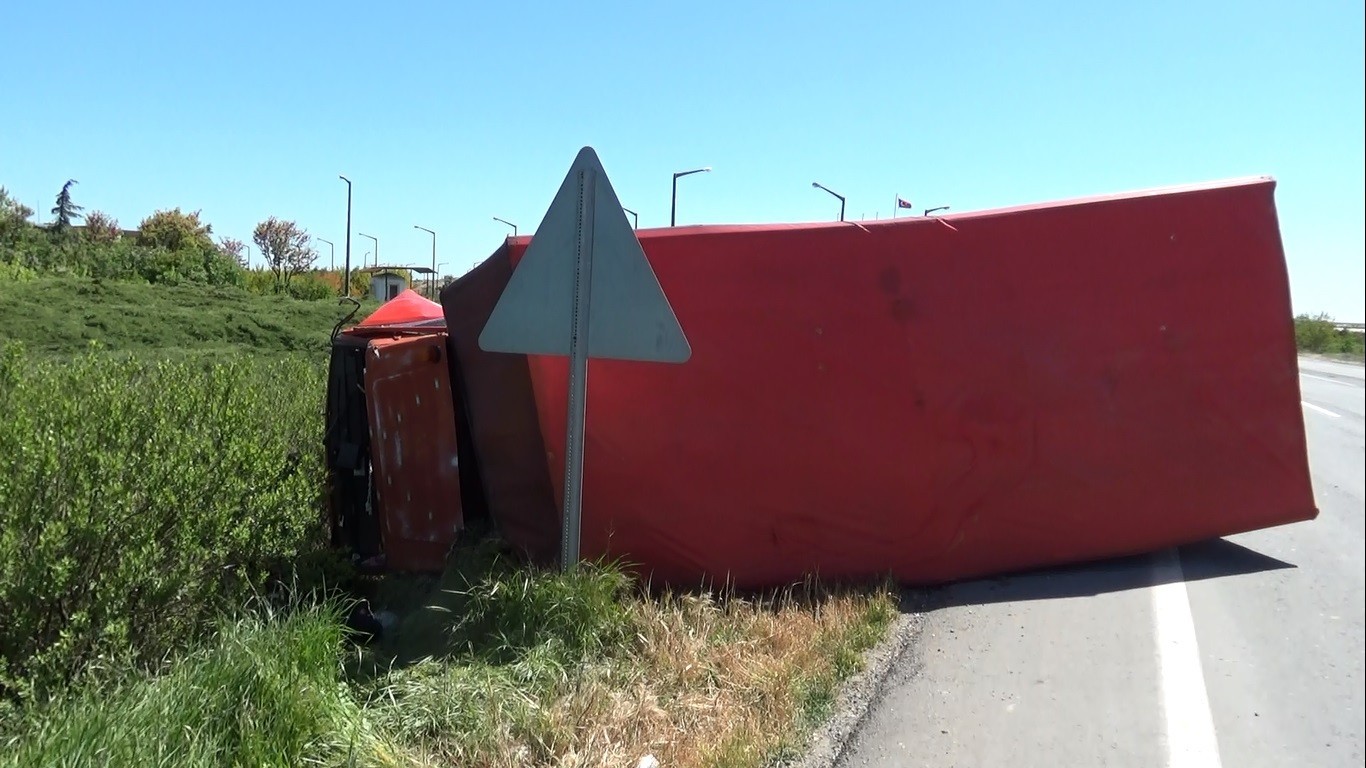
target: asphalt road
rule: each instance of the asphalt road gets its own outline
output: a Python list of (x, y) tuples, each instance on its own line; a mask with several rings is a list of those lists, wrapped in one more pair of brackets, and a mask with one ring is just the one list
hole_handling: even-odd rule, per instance
[(855, 766), (1361, 766), (1363, 762), (1363, 641), (1366, 553), (1363, 523), (1366, 425), (1362, 366), (1301, 358), (1301, 385), (1318, 519), (1142, 557), (961, 584), (911, 598), (930, 601), (921, 637), (898, 663), (883, 692), (836, 765)]

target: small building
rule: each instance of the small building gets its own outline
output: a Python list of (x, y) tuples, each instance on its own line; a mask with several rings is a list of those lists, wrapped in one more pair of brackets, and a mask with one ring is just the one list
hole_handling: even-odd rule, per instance
[(409, 287), (406, 278), (401, 274), (388, 270), (372, 273), (370, 280), (370, 294), (384, 302), (394, 299)]

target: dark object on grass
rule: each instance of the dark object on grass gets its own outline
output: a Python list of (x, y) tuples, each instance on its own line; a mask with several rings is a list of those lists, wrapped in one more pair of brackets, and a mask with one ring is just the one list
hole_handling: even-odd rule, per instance
[(371, 642), (380, 638), (384, 628), (379, 618), (374, 615), (370, 608), (368, 600), (361, 600), (351, 611), (345, 622), (349, 635), (354, 639), (363, 643)]

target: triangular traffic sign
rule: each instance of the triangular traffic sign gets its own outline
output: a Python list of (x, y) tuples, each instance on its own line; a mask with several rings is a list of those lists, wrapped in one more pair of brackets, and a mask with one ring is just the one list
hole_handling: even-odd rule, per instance
[[(587, 343), (587, 357), (679, 363), (689, 360), (691, 349), (593, 148), (582, 148), (478, 338), (481, 349), (488, 351), (553, 355), (570, 355), (574, 318), (576, 276), (587, 278), (579, 289), (587, 287)], [(580, 246), (588, 248), (580, 259)]]

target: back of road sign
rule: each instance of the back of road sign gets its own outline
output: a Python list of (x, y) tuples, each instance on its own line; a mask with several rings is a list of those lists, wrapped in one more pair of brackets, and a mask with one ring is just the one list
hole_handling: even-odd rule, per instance
[[(569, 355), (571, 342), (576, 275), (586, 276), (588, 317), (587, 348), (588, 357), (680, 363), (691, 356), (690, 347), (592, 147), (582, 148), (490, 316), (478, 340), (483, 350), (529, 354)], [(576, 270), (581, 242), (588, 248), (587, 269)]]

